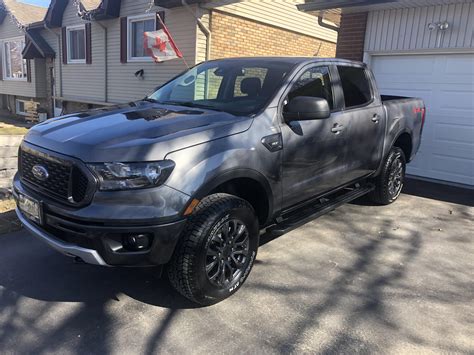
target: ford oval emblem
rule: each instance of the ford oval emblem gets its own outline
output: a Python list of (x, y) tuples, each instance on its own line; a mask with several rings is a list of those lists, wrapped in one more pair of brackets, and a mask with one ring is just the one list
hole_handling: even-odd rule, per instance
[(42, 181), (44, 181), (48, 179), (49, 175), (48, 171), (44, 166), (40, 165), (34, 165), (31, 170), (34, 177), (39, 180)]

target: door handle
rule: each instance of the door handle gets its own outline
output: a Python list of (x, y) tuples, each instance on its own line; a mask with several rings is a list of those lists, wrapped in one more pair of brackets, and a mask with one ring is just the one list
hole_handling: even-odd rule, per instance
[(334, 127), (331, 130), (332, 133), (339, 134), (344, 128), (345, 127), (341, 125), (336, 123), (335, 125), (334, 123)]
[(371, 117), (372, 122), (377, 123), (379, 122), (380, 118), (378, 114), (374, 114), (372, 118)]

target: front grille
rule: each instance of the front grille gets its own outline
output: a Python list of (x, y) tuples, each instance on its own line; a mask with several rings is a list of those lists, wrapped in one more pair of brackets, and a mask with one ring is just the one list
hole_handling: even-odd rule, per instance
[[(86, 174), (71, 161), (56, 158), (43, 153), (34, 151), (30, 149), (26, 150), (22, 147), (20, 151), (20, 171), (22, 181), (34, 186), (42, 193), (61, 201), (71, 204), (77, 204), (83, 202), (87, 195), (90, 182)], [(48, 173), (47, 179), (43, 180), (38, 179), (33, 173), (33, 167), (37, 165), (44, 167)]]

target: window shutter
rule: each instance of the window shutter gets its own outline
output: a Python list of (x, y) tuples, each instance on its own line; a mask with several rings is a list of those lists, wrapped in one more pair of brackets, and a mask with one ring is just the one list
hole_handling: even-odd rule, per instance
[(122, 17), (120, 20), (120, 62), (122, 63), (126, 63), (128, 55), (127, 54), (127, 38), (128, 40), (127, 29), (128, 31), (127, 17)]
[(2, 46), (0, 49), (0, 81), (4, 80), (3, 79), (3, 60), (4, 52), (3, 43)]
[(26, 60), (26, 68), (27, 74), (26, 72), (27, 78), (27, 82), (31, 82), (32, 81), (31, 72), (31, 60)]
[(67, 51), (68, 53), (67, 44), (67, 34), (66, 27), (63, 27), (62, 30), (62, 52), (62, 58), (63, 64), (67, 64)]
[(159, 16), (164, 24), (165, 22), (165, 11), (159, 11), (155, 14), (157, 14), (156, 23), (156, 30), (159, 30), (163, 28), (163, 26), (159, 19)]
[(86, 64), (92, 64), (92, 48), (91, 44), (92, 40), (91, 35), (91, 23), (86, 23), (85, 26), (86, 47)]

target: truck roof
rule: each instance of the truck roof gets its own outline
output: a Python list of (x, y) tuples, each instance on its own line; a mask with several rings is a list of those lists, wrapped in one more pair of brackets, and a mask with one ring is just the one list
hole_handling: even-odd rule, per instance
[(215, 61), (250, 61), (261, 60), (279, 62), (284, 62), (294, 64), (308, 63), (319, 62), (331, 62), (343, 64), (352, 64), (365, 65), (364, 63), (357, 61), (349, 60), (338, 58), (314, 57), (302, 57), (280, 56), (257, 56), (253, 57), (235, 57), (218, 59), (210, 60), (210, 62)]

